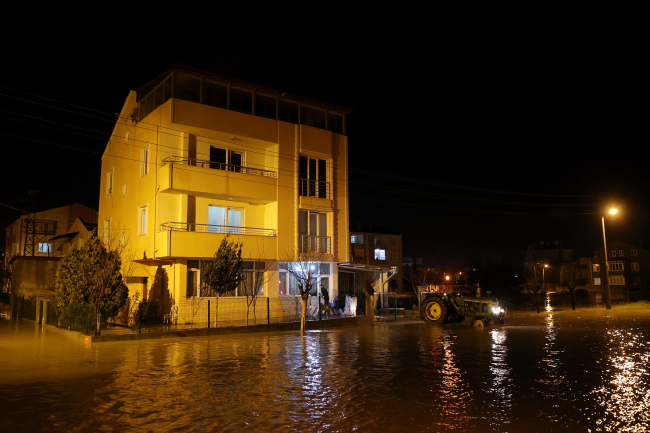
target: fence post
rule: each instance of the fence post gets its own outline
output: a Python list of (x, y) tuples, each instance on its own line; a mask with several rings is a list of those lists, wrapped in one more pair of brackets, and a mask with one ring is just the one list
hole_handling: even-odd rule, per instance
[(267, 297), (267, 324), (271, 325), (270, 324), (270, 297)]
[(207, 303), (207, 312), (208, 326), (208, 330), (210, 327), (210, 321), (211, 323), (210, 316), (210, 300), (208, 300)]

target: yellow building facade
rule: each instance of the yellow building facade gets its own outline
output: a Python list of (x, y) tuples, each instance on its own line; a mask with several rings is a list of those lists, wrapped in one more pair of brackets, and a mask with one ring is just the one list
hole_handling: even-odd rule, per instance
[(314, 251), (323, 253), (329, 262), (324, 268), (319, 281), (329, 288), (331, 297), (337, 294), (337, 262), (349, 262), (348, 173), (345, 115), (351, 110), (200, 71), (175, 67), (128, 95), (103, 156), (99, 212), (99, 231), (123, 243), (134, 257), (135, 269), (127, 281), (131, 294), (141, 293), (141, 299), (156, 300), (162, 315), (172, 305), (180, 305), (200, 295), (200, 261), (211, 259), (225, 235), (243, 244), (243, 259), (252, 263), (261, 261), (269, 269), (263, 295), (270, 298), (296, 295), (291, 282), (278, 265), (279, 261), (296, 260), (300, 253)]

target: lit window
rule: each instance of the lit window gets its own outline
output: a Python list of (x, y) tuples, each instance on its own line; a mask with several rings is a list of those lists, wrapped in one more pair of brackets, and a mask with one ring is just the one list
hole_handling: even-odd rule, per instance
[(600, 270), (600, 265), (598, 264), (594, 264), (592, 265), (593, 269), (593, 272), (599, 272)]
[(138, 234), (141, 235), (146, 235), (147, 233), (147, 205), (141, 205), (138, 209)]
[(147, 175), (149, 171), (150, 155), (150, 151), (148, 146), (146, 146), (141, 149), (141, 166), (140, 175), (143, 176)]
[(111, 194), (113, 191), (113, 189), (114, 169), (112, 167), (107, 173), (107, 177), (106, 194)]
[(375, 256), (375, 260), (386, 260), (385, 251), (384, 249), (376, 249), (374, 250)]
[(351, 235), (351, 243), (356, 244), (364, 244), (364, 236), (362, 235), (358, 235)]
[(639, 271), (640, 269), (640, 267), (639, 262), (635, 262), (631, 263), (631, 270), (635, 271)]
[(41, 253), (50, 253), (51, 251), (52, 245), (48, 243), (39, 243), (38, 246), (38, 252)]
[(612, 271), (623, 271), (624, 269), (624, 265), (623, 261), (611, 261), (613, 262), (609, 262), (609, 270)]
[(635, 249), (631, 250), (631, 256), (637, 256), (637, 251), (638, 250)]
[(226, 233), (241, 234), (243, 209), (239, 208), (235, 208), (209, 205), (208, 220), (209, 228), (208, 226), (208, 231), (214, 233)]
[(622, 276), (611, 276), (609, 280), (610, 281), (610, 285), (625, 285), (625, 278)]
[(601, 278), (594, 278), (594, 285), (601, 285)]
[(396, 266), (391, 266), (391, 269), (393, 273), (397, 273), (398, 267)]

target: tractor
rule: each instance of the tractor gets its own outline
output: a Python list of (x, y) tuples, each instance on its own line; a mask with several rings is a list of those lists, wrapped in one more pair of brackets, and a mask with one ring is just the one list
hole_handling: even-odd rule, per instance
[(432, 324), (461, 323), (468, 317), (472, 318), (472, 326), (478, 327), (482, 327), (490, 325), (504, 324), (505, 314), (504, 309), (500, 307), (497, 299), (477, 297), (461, 296), (457, 296), (447, 293), (423, 292), (424, 297), (421, 306), (421, 317), (426, 322)]

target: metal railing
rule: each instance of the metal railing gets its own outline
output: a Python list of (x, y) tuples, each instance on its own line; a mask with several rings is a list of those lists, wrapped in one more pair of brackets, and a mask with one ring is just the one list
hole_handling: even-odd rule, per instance
[(327, 236), (305, 235), (300, 235), (299, 245), (300, 253), (315, 252), (326, 254), (330, 254), (331, 238)]
[(201, 160), (197, 159), (178, 156), (169, 156), (163, 160), (163, 165), (171, 164), (169, 165), (177, 164), (207, 168), (259, 176), (273, 178), (277, 178), (277, 173), (273, 171), (237, 165), (228, 164), (205, 160)]
[(276, 230), (272, 229), (259, 228), (243, 227), (217, 225), (174, 222), (168, 222), (160, 224), (160, 231), (183, 231), (190, 232), (213, 233), (262, 236), (276, 236)]
[(301, 178), (299, 184), (300, 197), (301, 196), (313, 197), (327, 199), (331, 199), (330, 183), (311, 179), (305, 179)]

